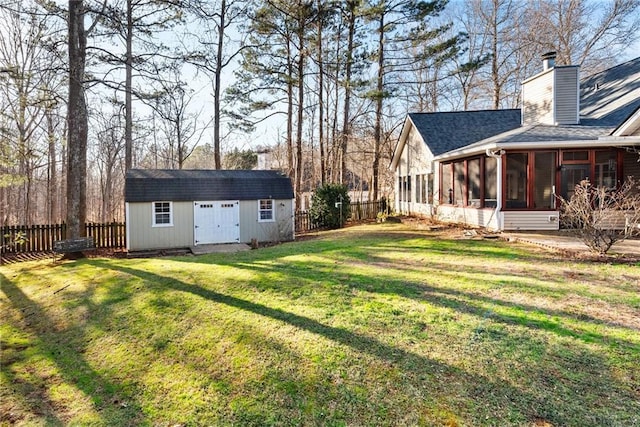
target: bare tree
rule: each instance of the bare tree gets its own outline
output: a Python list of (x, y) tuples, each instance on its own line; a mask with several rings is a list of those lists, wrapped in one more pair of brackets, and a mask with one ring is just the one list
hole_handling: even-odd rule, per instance
[(160, 119), (159, 127), (163, 135), (168, 150), (165, 155), (169, 167), (182, 169), (186, 160), (192, 153), (195, 148), (199, 143), (208, 124), (200, 124), (201, 110), (193, 112), (195, 92), (181, 79), (182, 71), (182, 64), (174, 63), (171, 66), (171, 76), (165, 80), (161, 80), (156, 83), (157, 89), (155, 93), (149, 95), (144, 101), (153, 108), (154, 112)]
[(122, 107), (111, 105), (101, 105), (99, 109), (92, 111), (92, 122), (96, 139), (95, 161), (99, 175), (100, 197), (101, 204), (99, 217), (102, 222), (113, 220), (118, 216), (122, 200), (122, 192), (115, 190), (122, 187), (124, 182), (124, 166), (122, 155), (125, 148), (125, 124), (123, 120)]
[(221, 142), (225, 136), (221, 134), (223, 119), (223, 73), (233, 65), (247, 44), (242, 40), (233, 40), (230, 35), (236, 33), (240, 22), (247, 18), (252, 3), (245, 0), (221, 0), (212, 3), (207, 1), (192, 0), (189, 9), (194, 15), (201, 31), (191, 34), (197, 38), (197, 46), (194, 52), (189, 55), (189, 60), (209, 77), (212, 86), (213, 104), (213, 140), (215, 169), (222, 168), (221, 154)]
[(595, 72), (615, 64), (618, 57), (640, 38), (640, 0), (614, 0), (609, 2), (574, 0), (543, 0), (528, 14), (530, 30), (524, 43), (531, 43), (537, 46), (539, 51), (557, 51), (557, 64), (570, 65), (579, 65)]
[(0, 19), (8, 24), (0, 39), (0, 97), (3, 107), (0, 113), (6, 125), (0, 128), (0, 133), (4, 134), (10, 152), (2, 172), (11, 179), (3, 185), (8, 190), (7, 197), (12, 198), (13, 214), (17, 222), (32, 224), (36, 219), (38, 210), (33, 204), (34, 196), (36, 192), (37, 170), (47, 166), (45, 116), (52, 111), (60, 79), (54, 68), (55, 58), (46, 42), (51, 30), (47, 15), (38, 15), (29, 7), (20, 3), (16, 5), (16, 9), (0, 8)]

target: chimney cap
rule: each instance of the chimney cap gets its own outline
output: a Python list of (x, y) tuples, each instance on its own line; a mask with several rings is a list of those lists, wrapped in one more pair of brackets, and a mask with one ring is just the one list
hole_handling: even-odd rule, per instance
[(555, 59), (557, 54), (556, 51), (550, 51), (548, 52), (547, 52), (542, 55), (542, 59), (544, 60), (549, 59)]

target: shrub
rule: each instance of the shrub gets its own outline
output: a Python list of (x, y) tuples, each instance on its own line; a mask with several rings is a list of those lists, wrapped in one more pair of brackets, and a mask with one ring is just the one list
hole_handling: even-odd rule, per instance
[(575, 192), (569, 201), (559, 196), (561, 204), (561, 223), (567, 228), (571, 229), (585, 244), (589, 249), (601, 255), (606, 254), (613, 244), (623, 240), (630, 236), (640, 222), (640, 197), (639, 188), (630, 177), (620, 188), (615, 190), (592, 186), (588, 180), (583, 180), (575, 188)]
[(312, 197), (309, 213), (310, 218), (313, 224), (320, 227), (333, 228), (339, 228), (343, 226), (350, 214), (350, 200), (346, 186), (341, 184), (326, 184), (317, 188)]

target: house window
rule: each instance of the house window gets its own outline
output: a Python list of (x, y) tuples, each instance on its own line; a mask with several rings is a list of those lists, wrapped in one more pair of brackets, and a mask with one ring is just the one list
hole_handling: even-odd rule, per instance
[(589, 151), (564, 151), (562, 154), (563, 162), (580, 161), (588, 161), (589, 159)]
[(173, 217), (172, 202), (153, 202), (152, 205), (153, 210), (152, 227), (164, 227), (173, 226)]
[(427, 176), (428, 175), (425, 174), (421, 175), (421, 184), (420, 188), (421, 192), (421, 201), (422, 203), (426, 203), (428, 202), (427, 197)]
[(611, 189), (615, 188), (617, 185), (617, 153), (614, 151), (601, 151), (595, 153), (595, 182), (596, 186)]
[(274, 220), (273, 199), (263, 199), (258, 201), (259, 209), (258, 222), (273, 222)]
[(434, 184), (433, 175), (432, 173), (431, 173), (427, 175), (427, 203), (432, 205), (433, 203)]
[(412, 202), (412, 178), (413, 177), (409, 176), (407, 178), (407, 202)]

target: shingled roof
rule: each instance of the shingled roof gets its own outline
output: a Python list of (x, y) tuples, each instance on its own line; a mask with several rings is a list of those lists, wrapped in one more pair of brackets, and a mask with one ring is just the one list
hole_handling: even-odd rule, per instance
[(522, 144), (544, 142), (596, 141), (600, 138), (609, 135), (635, 112), (640, 110), (640, 57), (584, 78), (580, 82), (580, 125), (545, 125), (521, 126), (520, 109), (425, 113), (409, 113), (409, 118), (435, 157), (463, 149), (483, 146), (490, 137), (493, 144)]
[(267, 199), (290, 199), (294, 198), (293, 190), (290, 178), (275, 171), (259, 170), (151, 170), (135, 169), (127, 172), (125, 184), (125, 202), (177, 201), (248, 200)]
[(473, 143), (511, 130), (521, 126), (521, 113), (519, 109), (506, 109), (504, 110), (493, 110), (427, 113), (410, 113), (409, 117), (415, 127), (422, 136), (434, 156), (469, 145)]
[(619, 125), (640, 107), (640, 57), (581, 79), (580, 90), (581, 124), (600, 126), (608, 126), (615, 127)]

